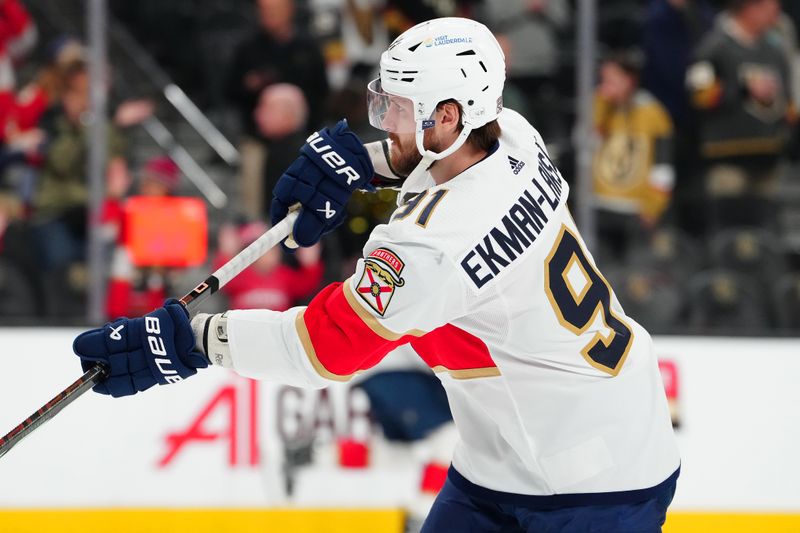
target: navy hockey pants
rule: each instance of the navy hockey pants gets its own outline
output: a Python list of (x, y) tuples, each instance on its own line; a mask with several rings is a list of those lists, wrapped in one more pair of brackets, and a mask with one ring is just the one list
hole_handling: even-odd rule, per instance
[(436, 499), (420, 533), (617, 533), (659, 533), (675, 491), (675, 482), (670, 483), (654, 498), (635, 504), (577, 506), (544, 511), (521, 505), (496, 503), (471, 496), (454, 485), (449, 478)]

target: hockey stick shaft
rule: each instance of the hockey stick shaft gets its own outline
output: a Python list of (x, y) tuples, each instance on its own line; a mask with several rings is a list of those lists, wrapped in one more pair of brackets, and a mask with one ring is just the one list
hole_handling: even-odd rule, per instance
[(191, 291), (179, 300), (185, 306), (191, 315), (195, 314), (198, 306), (210, 296), (215, 293), (257, 260), (269, 250), (285, 239), (290, 233), (298, 214), (296, 211), (290, 213), (281, 221), (217, 270)]
[[(180, 299), (191, 315), (195, 314), (200, 303), (219, 290), (270, 249), (275, 246), (288, 236), (297, 217), (297, 212), (293, 212), (234, 257), (191, 291)], [(106, 371), (103, 365), (98, 364), (86, 371), (83, 375), (8, 433), (0, 439), (0, 458), (25, 437), (52, 418), (65, 407), (104, 379)]]
[(8, 433), (0, 439), (0, 458), (4, 455), (20, 441), (54, 416), (78, 397), (90, 389), (103, 378), (105, 371), (104, 366), (96, 365), (39, 409)]

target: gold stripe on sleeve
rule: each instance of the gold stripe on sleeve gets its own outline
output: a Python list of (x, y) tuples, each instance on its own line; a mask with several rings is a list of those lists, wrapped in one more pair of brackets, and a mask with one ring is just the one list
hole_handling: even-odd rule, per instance
[(438, 365), (432, 368), (435, 373), (448, 372), (451, 377), (459, 380), (479, 378), (492, 377), (500, 376), (501, 374), (500, 370), (496, 367), (491, 367), (468, 369), (451, 370), (441, 365)]
[(301, 310), (296, 317), (295, 324), (297, 333), (306, 354), (311, 364), (320, 376), (327, 379), (342, 382), (348, 381), (356, 374), (344, 375), (340, 375), (334, 374), (327, 370), (318, 359), (307, 328), (304, 319), (304, 314), (305, 310)]

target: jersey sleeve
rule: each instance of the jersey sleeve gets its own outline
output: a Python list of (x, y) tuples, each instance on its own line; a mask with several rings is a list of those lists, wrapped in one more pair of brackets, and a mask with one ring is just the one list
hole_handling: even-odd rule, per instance
[(284, 313), (263, 310), (231, 311), (228, 315), (228, 333), (234, 369), (241, 375), (306, 387), (322, 387), (333, 381), (347, 381), (360, 371), (373, 367), (389, 352), (426, 334), (465, 313), (467, 298), (463, 283), (452, 262), (435, 247), (423, 244), (373, 239), (368, 243), (364, 257), (360, 260), (353, 275), (345, 281), (327, 286), (305, 307), (294, 308)]

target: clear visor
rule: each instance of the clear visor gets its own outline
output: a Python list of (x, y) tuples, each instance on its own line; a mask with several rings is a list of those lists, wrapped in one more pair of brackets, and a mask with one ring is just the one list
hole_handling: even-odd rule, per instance
[(380, 79), (375, 79), (368, 84), (367, 91), (367, 98), (369, 121), (373, 127), (392, 133), (400, 134), (415, 133), (417, 128), (415, 119), (413, 102), (407, 98), (386, 93), (382, 89)]

